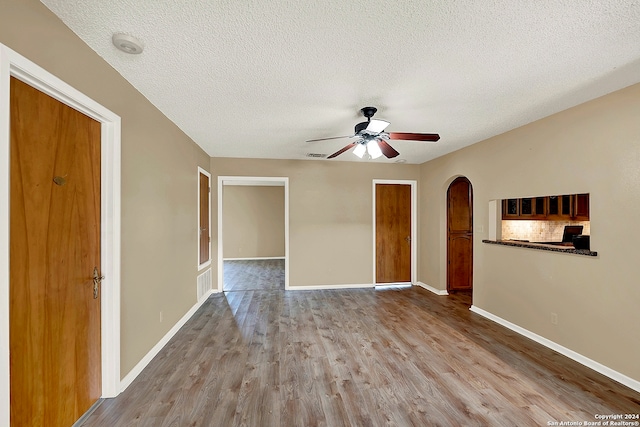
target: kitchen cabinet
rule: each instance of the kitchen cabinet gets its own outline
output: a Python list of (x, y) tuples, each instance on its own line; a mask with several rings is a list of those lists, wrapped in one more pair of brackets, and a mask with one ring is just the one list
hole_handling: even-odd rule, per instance
[(546, 197), (536, 197), (535, 199), (534, 197), (535, 209), (535, 215), (536, 219), (547, 219), (547, 212), (548, 198)]
[(504, 199), (502, 209), (503, 209), (502, 220), (540, 220), (563, 221), (589, 221), (589, 194), (584, 194), (561, 195), (510, 199)]
[(576, 220), (585, 221), (589, 220), (590, 216), (590, 196), (587, 192), (586, 194), (579, 194), (575, 195), (574, 204), (574, 219)]
[(547, 219), (547, 197), (529, 197), (531, 198), (507, 199), (503, 200), (503, 212), (502, 219), (506, 220), (510, 219), (525, 220), (538, 220)]
[(573, 195), (557, 195), (555, 196), (549, 196), (549, 206), (547, 214), (548, 219), (553, 220), (572, 220), (573, 206)]
[(524, 198), (518, 199), (519, 203), (519, 219), (546, 219), (547, 215), (546, 208), (546, 197), (531, 197), (529, 198)]
[(548, 215), (558, 216), (560, 212), (560, 203), (561, 203), (560, 199), (556, 196), (550, 196), (548, 202)]
[(534, 205), (533, 198), (521, 198), (523, 199), (519, 199), (520, 205), (520, 216), (526, 216), (530, 217), (534, 215), (535, 211), (535, 207)]
[(503, 219), (517, 219), (520, 214), (519, 204), (519, 199), (504, 199), (503, 202), (503, 206), (502, 210), (503, 214)]

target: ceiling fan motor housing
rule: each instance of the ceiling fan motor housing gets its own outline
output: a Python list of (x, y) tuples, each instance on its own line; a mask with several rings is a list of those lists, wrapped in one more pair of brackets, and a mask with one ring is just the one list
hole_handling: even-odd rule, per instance
[(370, 122), (362, 122), (355, 125), (355, 134), (359, 134), (362, 131), (366, 129), (369, 123)]
[(364, 107), (360, 110), (364, 116), (365, 117), (368, 119), (369, 119), (377, 112), (377, 108), (375, 107)]

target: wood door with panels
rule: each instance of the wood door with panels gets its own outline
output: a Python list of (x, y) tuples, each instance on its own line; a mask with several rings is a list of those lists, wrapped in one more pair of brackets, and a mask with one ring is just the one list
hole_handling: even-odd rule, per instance
[(376, 206), (376, 283), (404, 283), (411, 282), (411, 185), (405, 184), (376, 184), (375, 188)]
[(210, 223), (209, 219), (210, 193), (210, 177), (201, 171), (199, 173), (199, 266), (210, 260), (210, 232), (209, 228)]
[(10, 284), (10, 417), (12, 426), (70, 426), (101, 397), (101, 294), (100, 290), (101, 160), (101, 124), (17, 79), (11, 77), (10, 90)]
[(472, 185), (466, 177), (458, 177), (450, 185), (447, 192), (447, 291), (471, 290), (473, 281), (473, 206)]

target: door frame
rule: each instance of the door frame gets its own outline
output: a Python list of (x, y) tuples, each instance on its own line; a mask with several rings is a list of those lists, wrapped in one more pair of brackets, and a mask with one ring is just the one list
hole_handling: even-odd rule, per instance
[(372, 243), (373, 249), (373, 263), (372, 282), (375, 287), (377, 283), (376, 278), (377, 251), (376, 244), (376, 184), (383, 184), (410, 185), (411, 195), (411, 284), (414, 285), (417, 283), (417, 181), (413, 180), (400, 180), (372, 179), (372, 191), (373, 219), (372, 223), (373, 235)]
[(284, 210), (285, 266), (285, 290), (289, 289), (289, 177), (260, 177), (238, 176), (218, 176), (217, 189), (217, 216), (218, 220), (217, 227), (217, 292), (223, 292), (223, 202), (223, 187), (227, 185), (268, 186), (284, 186)]
[(120, 117), (0, 42), (0, 350), (0, 415), (0, 424), (9, 425), (10, 404), (9, 309), (9, 250), (10, 222), (9, 218), (10, 158), (10, 77), (14, 77), (101, 123), (101, 269), (105, 277), (101, 294), (101, 352), (102, 398), (114, 397), (120, 393), (120, 204), (121, 197), (120, 174), (121, 121)]

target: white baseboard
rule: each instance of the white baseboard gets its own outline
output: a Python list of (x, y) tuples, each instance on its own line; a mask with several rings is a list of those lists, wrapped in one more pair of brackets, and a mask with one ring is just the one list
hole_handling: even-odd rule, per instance
[(223, 261), (241, 261), (262, 260), (283, 260), (287, 259), (283, 256), (281, 257), (257, 257), (237, 258), (223, 258)]
[(124, 391), (137, 377), (151, 361), (179, 330), (195, 313), (207, 299), (212, 294), (216, 291), (210, 290), (168, 331), (165, 335), (140, 361), (120, 382), (120, 393)]
[(640, 382), (597, 362), (541, 336), (521, 327), (473, 305), (469, 308), (473, 312), (478, 314), (528, 338), (565, 356), (610, 378), (640, 393)]
[(414, 285), (410, 282), (398, 282), (394, 283), (376, 283), (375, 285), (375, 289), (378, 290), (392, 289), (399, 288), (407, 288), (412, 286)]
[(299, 286), (290, 286), (287, 290), (321, 290), (342, 289), (346, 289), (369, 288), (374, 288), (374, 284), (336, 284), (334, 285), (321, 285)]
[(444, 296), (449, 295), (447, 291), (438, 289), (419, 281), (418, 280), (417, 285), (434, 293), (437, 295)]

